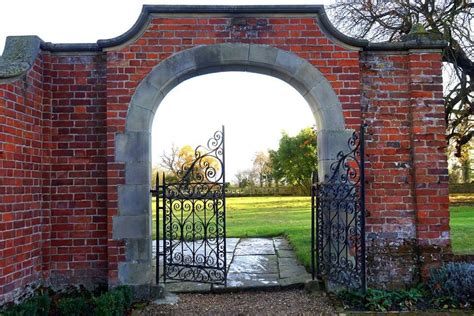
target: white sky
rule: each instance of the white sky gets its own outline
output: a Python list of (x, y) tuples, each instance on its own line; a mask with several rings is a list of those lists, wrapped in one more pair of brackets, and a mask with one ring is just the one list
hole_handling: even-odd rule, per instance
[[(293, 135), (305, 127), (314, 125), (314, 119), (307, 103), (296, 90), (278, 79), (261, 75), (237, 72), (206, 75), (193, 78), (179, 85), (169, 93), (159, 107), (153, 126), (153, 163), (157, 164), (163, 150), (169, 150), (172, 144), (182, 146), (188, 144), (194, 146), (205, 142), (223, 124), (226, 128), (226, 171), (228, 180), (233, 180), (235, 173), (239, 170), (250, 168), (252, 158), (257, 151), (276, 148), (283, 129)], [(134, 24), (141, 11), (142, 4), (207, 4), (213, 5), (302, 4), (328, 4), (332, 0), (310, 1), (252, 0), (236, 1), (197, 0), (178, 1), (100, 0), (64, 1), (44, 0), (40, 1), (13, 0), (0, 2), (0, 51), (3, 51), (6, 35), (37, 35), (45, 41), (56, 43), (90, 43), (102, 39), (112, 38), (122, 34)]]

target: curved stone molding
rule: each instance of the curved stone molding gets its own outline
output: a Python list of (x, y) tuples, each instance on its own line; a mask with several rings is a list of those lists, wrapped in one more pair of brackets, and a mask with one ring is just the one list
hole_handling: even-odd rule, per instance
[(152, 15), (160, 14), (169, 16), (183, 14), (223, 14), (228, 15), (267, 14), (274, 15), (283, 14), (288, 15), (295, 14), (304, 14), (314, 16), (321, 29), (331, 40), (347, 49), (358, 50), (405, 50), (417, 48), (435, 49), (444, 48), (448, 42), (441, 40), (433, 40), (425, 41), (413, 40), (401, 42), (392, 42), (372, 43), (366, 40), (351, 37), (344, 34), (335, 28), (328, 18), (323, 5), (254, 5), (232, 6), (222, 5), (218, 6), (200, 5), (144, 5), (138, 19), (132, 27), (122, 35), (109, 39), (98, 40), (97, 43), (67, 44), (42, 43), (41, 46), (44, 50), (61, 52), (74, 51), (100, 51), (122, 45), (134, 39), (145, 30)]
[(166, 94), (182, 81), (203, 74), (224, 71), (248, 71), (268, 75), (279, 78), (292, 86), (303, 95), (309, 104), (314, 114), (318, 128), (323, 129), (344, 129), (345, 125), (342, 111), (342, 107), (336, 94), (322, 73), (311, 64), (293, 53), (265, 45), (249, 44), (218, 44), (206, 46), (200, 46), (183, 51), (163, 61), (154, 68), (138, 86), (132, 98), (127, 117), (126, 132), (142, 132), (149, 133), (154, 114), (159, 104)]
[(21, 76), (27, 72), (33, 65), (40, 48), (41, 40), (35, 36), (9, 36), (7, 38), (3, 54), (0, 58), (0, 79), (12, 79)]
[(262, 5), (252, 5), (232, 6), (222, 5), (218, 6), (196, 5), (144, 5), (138, 19), (132, 27), (125, 33), (115, 38), (101, 40), (97, 41), (97, 46), (101, 48), (112, 47), (122, 45), (135, 37), (145, 29), (148, 23), (150, 15), (157, 14), (230, 14), (234, 15), (257, 14), (311, 14), (315, 16), (323, 31), (331, 38), (347, 47), (356, 48), (365, 47), (370, 43), (366, 40), (356, 39), (343, 34), (334, 27), (327, 17), (325, 10), (323, 5), (274, 5), (270, 6)]

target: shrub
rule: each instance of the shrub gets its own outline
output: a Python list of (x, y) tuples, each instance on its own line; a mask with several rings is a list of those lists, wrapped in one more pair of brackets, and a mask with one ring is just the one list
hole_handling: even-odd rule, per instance
[(67, 293), (51, 293), (53, 296), (53, 300), (45, 293), (33, 297), (18, 305), (14, 305), (3, 311), (0, 310), (0, 316), (47, 316), (50, 311), (53, 315), (76, 316), (94, 315), (101, 316), (118, 316), (125, 315), (130, 308), (133, 302), (133, 292), (131, 288), (127, 286), (120, 286), (108, 292), (103, 292), (94, 298), (92, 293), (84, 289)]
[(95, 315), (100, 316), (119, 316), (124, 315), (127, 309), (131, 306), (133, 297), (133, 293), (130, 287), (126, 286), (119, 286), (113, 290), (103, 294), (98, 297), (94, 298), (95, 307), (94, 311)]
[(123, 307), (126, 309), (130, 308), (133, 302), (133, 293), (132, 289), (128, 286), (118, 286), (118, 287), (114, 289), (114, 291), (121, 292), (123, 296)]
[(424, 292), (422, 286), (405, 290), (397, 290), (393, 291), (373, 289), (368, 289), (365, 293), (350, 291), (344, 291), (339, 294), (339, 296), (345, 304), (352, 308), (359, 309), (367, 309), (372, 311), (385, 312), (391, 310), (411, 310), (415, 308), (417, 304), (424, 298)]
[(22, 303), (11, 307), (3, 312), (3, 316), (47, 316), (50, 310), (51, 300), (47, 294), (40, 294), (28, 299)]
[(443, 306), (447, 307), (453, 305), (466, 307), (470, 305), (474, 304), (474, 265), (466, 263), (449, 263), (438, 268), (432, 269), (430, 272), (427, 286), (434, 298), (434, 303), (439, 306)]
[(393, 303), (393, 297), (392, 293), (384, 290), (368, 289), (365, 297), (365, 301), (366, 301), (365, 305), (369, 310), (376, 311), (380, 311), (384, 312), (390, 309)]
[(60, 314), (66, 316), (79, 316), (86, 315), (90, 314), (88, 308), (87, 299), (82, 296), (78, 297), (67, 297), (59, 300), (57, 304), (57, 308)]
[(403, 290), (395, 291), (393, 293), (394, 300), (396, 305), (402, 310), (413, 310), (419, 302), (426, 296), (426, 292), (421, 284), (417, 287), (411, 288), (407, 290)]

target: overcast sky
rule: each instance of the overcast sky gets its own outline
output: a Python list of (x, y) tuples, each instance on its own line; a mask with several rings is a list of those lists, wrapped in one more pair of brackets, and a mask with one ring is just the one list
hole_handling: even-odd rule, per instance
[[(307, 103), (295, 89), (278, 79), (261, 75), (237, 72), (206, 75), (193, 78), (179, 85), (169, 93), (161, 104), (155, 117), (153, 129), (153, 165), (159, 163), (161, 153), (173, 144), (177, 146), (190, 145), (195, 146), (207, 141), (214, 131), (225, 125), (226, 129), (226, 163), (227, 179), (232, 180), (235, 172), (249, 168), (255, 152), (272, 148), (276, 149), (282, 131), (294, 134), (305, 127), (314, 125), (314, 119)], [(229, 4), (236, 5), (253, 4), (328, 4), (331, 0), (315, 1), (242, 0), (238, 1), (216, 1), (208, 0), (166, 1), (106, 0), (54, 1), (50, 0), (34, 1), (11, 0), (13, 1), (0, 1), (0, 51), (3, 51), (6, 35), (39, 35), (43, 41), (58, 43), (85, 43), (115, 37), (127, 31), (137, 20), (143, 4)]]

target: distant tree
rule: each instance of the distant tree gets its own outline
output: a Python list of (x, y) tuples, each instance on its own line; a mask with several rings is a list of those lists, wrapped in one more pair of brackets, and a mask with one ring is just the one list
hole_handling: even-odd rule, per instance
[(286, 133), (283, 133), (279, 143), (279, 148), (275, 151), (270, 151), (269, 155), (272, 166), (274, 179), (278, 180), (290, 185), (296, 185), (302, 194), (310, 194), (310, 189), (312, 172), (317, 169), (317, 151), (316, 136), (315, 131), (309, 127), (302, 130), (294, 137), (290, 136)]
[(197, 180), (199, 176), (204, 176), (205, 173), (211, 169), (215, 170), (218, 174), (220, 170), (220, 165), (216, 159), (216, 158), (209, 156), (208, 157), (204, 156), (196, 163), (195, 162), (199, 155), (203, 155), (203, 152), (195, 149), (188, 145), (179, 148), (173, 145), (168, 153), (164, 152), (161, 157), (161, 161), (160, 166), (166, 171), (166, 181), (182, 181), (186, 176), (188, 181), (193, 181)]
[(402, 0), (381, 1), (371, 0), (338, 0), (329, 7), (329, 11), (336, 26), (342, 31), (357, 37), (365, 38), (375, 41), (388, 40), (395, 41), (400, 40), (414, 29), (421, 31), (427, 30), (428, 37), (442, 39), (448, 42), (448, 46), (444, 49), (443, 58), (448, 76), (444, 95), (445, 115), (447, 126), (447, 138), (455, 147), (454, 155), (460, 158), (462, 154), (462, 147), (466, 146), (474, 136), (474, 38), (473, 34), (474, 16), (474, 2), (470, 0)]
[(252, 170), (253, 172), (256, 176), (258, 180), (260, 187), (263, 187), (264, 183), (270, 184), (272, 176), (271, 177), (272, 171), (270, 158), (268, 152), (265, 152), (261, 151), (256, 153), (254, 158), (253, 161), (253, 166)]
[(151, 183), (151, 188), (154, 189), (156, 188), (157, 183), (156, 179), (157, 181), (157, 175), (160, 171), (158, 167), (154, 167), (152, 168)]
[(154, 189), (156, 188), (157, 182), (157, 175), (159, 175), (159, 179), (157, 183), (162, 184), (163, 178), (163, 174), (168, 182), (169, 181), (173, 178), (169, 172), (158, 166), (154, 166), (153, 168), (152, 166), (151, 183), (151, 188)]
[[(474, 147), (474, 142), (472, 139), (471, 142), (462, 147), (461, 154), (459, 157), (453, 159), (451, 155), (451, 161), (449, 165), (449, 179), (450, 183), (470, 183), (472, 180), (471, 175), (473, 166), (471, 165), (472, 161), (470, 153)], [(448, 148), (448, 154), (456, 150), (452, 143)]]
[(238, 171), (235, 176), (237, 180), (238, 184), (237, 182), (239, 188), (243, 188), (251, 186), (254, 186), (255, 184), (254, 180), (255, 176), (252, 171), (253, 170), (245, 170), (243, 171)]

